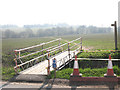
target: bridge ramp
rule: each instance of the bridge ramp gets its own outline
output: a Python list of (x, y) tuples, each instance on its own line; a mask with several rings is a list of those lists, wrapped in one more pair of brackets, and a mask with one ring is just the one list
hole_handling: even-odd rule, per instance
[[(36, 74), (47, 75), (47, 74), (48, 60), (45, 60), (41, 62), (25, 70), (19, 73), (22, 74)], [(50, 70), (51, 72), (53, 70), (52, 65), (53, 60), (52, 62), (53, 58), (56, 58), (57, 66), (58, 67), (59, 67), (69, 60), (68, 51), (64, 51), (66, 52), (63, 52), (51, 58), (50, 59), (50, 67), (51, 65)], [(74, 55), (73, 56), (73, 51), (70, 51), (71, 57), (70, 57), (71, 59)]]

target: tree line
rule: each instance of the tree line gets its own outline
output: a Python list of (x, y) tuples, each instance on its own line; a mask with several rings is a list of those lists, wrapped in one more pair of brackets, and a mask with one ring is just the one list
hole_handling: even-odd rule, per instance
[(108, 33), (112, 32), (112, 28), (108, 27), (102, 27), (88, 26), (89, 27), (82, 25), (84, 26), (74, 27), (57, 27), (46, 29), (38, 29), (37, 32), (34, 32), (34, 30), (30, 28), (28, 28), (23, 31), (19, 32), (19, 33), (14, 31), (10, 29), (5, 29), (7, 30), (2, 31), (2, 38), (22, 38), (37, 37), (41, 37), (52, 36), (56, 36), (69, 35), (84, 34), (89, 34), (104, 33)]

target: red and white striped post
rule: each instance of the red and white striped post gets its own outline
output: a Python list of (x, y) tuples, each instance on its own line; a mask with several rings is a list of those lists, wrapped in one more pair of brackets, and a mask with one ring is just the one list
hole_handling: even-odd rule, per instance
[(109, 58), (107, 70), (107, 74), (104, 74), (105, 77), (115, 77), (116, 75), (114, 73), (112, 63), (111, 59), (111, 55), (109, 55)]
[(15, 51), (15, 57), (14, 61), (15, 61), (16, 68), (14, 68), (15, 72), (17, 73), (17, 67), (18, 69), (19, 67), (17, 64), (17, 51), (15, 49), (14, 53)]

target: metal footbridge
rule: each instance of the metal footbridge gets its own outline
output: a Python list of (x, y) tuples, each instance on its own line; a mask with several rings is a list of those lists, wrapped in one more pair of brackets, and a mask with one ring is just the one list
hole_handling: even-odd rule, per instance
[(72, 61), (74, 56), (79, 53), (82, 49), (82, 38), (80, 38), (82, 37), (78, 38), (69, 42), (65, 42), (63, 39), (59, 38), (58, 39), (43, 43), (41, 43), (41, 44), (29, 47), (13, 51), (15, 52), (15, 57), (14, 62), (15, 60), (15, 66), (14, 68), (16, 73), (19, 74), (36, 74), (45, 75), (49, 75), (50, 71), (53, 71), (54, 70), (52, 66), (53, 60), (55, 57), (56, 61), (57, 70), (61, 69)]

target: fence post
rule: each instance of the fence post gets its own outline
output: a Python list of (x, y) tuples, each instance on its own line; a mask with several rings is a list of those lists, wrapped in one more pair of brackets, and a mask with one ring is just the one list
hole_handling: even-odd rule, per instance
[(49, 58), (50, 56), (49, 51), (47, 51), (48, 53), (48, 65), (47, 72), (49, 76), (50, 74), (50, 62)]
[(69, 62), (69, 69), (71, 67), (70, 60), (70, 43), (68, 43), (68, 50)]

